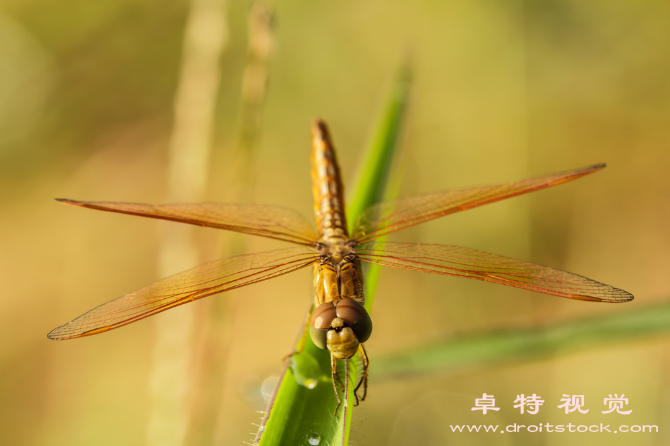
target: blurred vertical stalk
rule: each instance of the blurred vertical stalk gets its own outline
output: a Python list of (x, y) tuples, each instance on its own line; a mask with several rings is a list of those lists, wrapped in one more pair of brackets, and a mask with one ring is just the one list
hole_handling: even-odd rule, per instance
[(255, 1), (251, 7), (248, 19), (248, 46), (246, 64), (242, 81), (240, 111), (237, 138), (234, 151), (234, 158), (235, 168), (233, 172), (233, 182), (231, 190), (232, 201), (246, 202), (250, 200), (253, 194), (255, 149), (259, 138), (262, 124), (262, 111), (265, 100), (268, 80), (268, 61), (273, 45), (272, 20), (273, 16), (271, 6), (268, 1)]
[[(212, 130), (220, 75), (219, 60), (227, 39), (226, 0), (191, 0), (185, 29), (181, 71), (174, 106), (174, 123), (169, 148), (167, 202), (189, 202), (202, 200), (207, 183)], [(167, 312), (163, 317), (155, 319), (156, 334), (150, 383), (152, 406), (146, 437), (148, 446), (158, 446), (183, 445), (188, 427), (189, 387), (192, 359), (190, 342), (193, 335), (194, 319), (194, 309), (185, 305), (180, 311)], [(198, 249), (193, 239), (193, 226), (167, 224), (161, 226), (161, 245), (158, 262), (159, 273), (162, 278), (197, 265), (199, 258)]]
[[(255, 151), (260, 134), (263, 105), (266, 97), (267, 73), (267, 63), (272, 47), (272, 10), (266, 1), (255, 1), (250, 7), (248, 19), (248, 47), (245, 67), (242, 81), (237, 134), (232, 153), (232, 175), (225, 199), (229, 202), (252, 202), (254, 180)], [(235, 302), (234, 295), (224, 299), (218, 298), (208, 300), (206, 312), (198, 316), (204, 327), (197, 350), (199, 354), (195, 362), (197, 369), (197, 385), (201, 390), (195, 393), (189, 444), (223, 444), (227, 424), (222, 406), (226, 371), (227, 355), (229, 351)], [(223, 258), (241, 254), (245, 251), (245, 237), (224, 231), (221, 236)]]

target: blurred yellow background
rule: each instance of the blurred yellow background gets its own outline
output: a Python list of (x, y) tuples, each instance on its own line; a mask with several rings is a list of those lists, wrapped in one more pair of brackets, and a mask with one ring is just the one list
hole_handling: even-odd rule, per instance
[[(233, 195), (252, 202), (295, 208), (311, 220), (308, 125), (317, 115), (329, 121), (347, 186), (351, 181), (392, 75), (401, 58), (410, 53), (415, 75), (411, 100), (402, 137), (403, 194), (514, 180), (606, 162), (606, 170), (569, 184), (462, 213), (399, 233), (394, 240), (462, 245), (564, 269), (634, 293), (634, 302), (613, 306), (573, 301), (489, 284), (401, 271), (382, 271), (373, 315), (376, 330), (367, 345), (371, 357), (370, 398), (354, 412), (352, 444), (381, 445), (629, 445), (666, 445), (670, 439), (670, 336), (644, 339), (456, 374), (437, 374), (392, 381), (375, 381), (375, 357), (466, 333), (490, 329), (536, 327), (580, 317), (627, 311), (670, 299), (670, 205), (670, 62), (670, 3), (658, 1), (407, 1), (275, 1), (270, 53), (264, 61), (268, 81), (253, 166), (253, 185)], [(158, 262), (163, 224), (150, 220), (65, 207), (53, 198), (161, 203), (176, 195), (169, 191), (169, 149), (175, 133), (175, 96), (183, 77), (185, 27), (192, 10), (205, 4), (223, 18), (219, 25), (204, 21), (197, 26), (206, 42), (218, 25), (221, 33), (207, 178), (204, 201), (229, 201), (238, 164), (233, 155), (243, 119), (242, 85), (250, 65), (248, 50), (250, 1), (67, 0), (63, 1), (7, 0), (0, 7), (0, 263), (2, 294), (0, 301), (0, 443), (4, 445), (112, 445), (179, 444), (173, 436), (162, 441), (154, 433), (162, 383), (155, 370), (158, 318), (195, 318), (188, 339), (178, 339), (192, 357), (179, 398), (183, 444), (240, 444), (251, 439), (263, 404), (259, 389), (265, 379), (279, 373), (312, 295), (309, 273), (304, 271), (185, 306), (107, 334), (66, 342), (47, 341), (46, 333), (93, 307), (160, 279)], [(657, 424), (659, 434), (519, 434), (515, 437), (451, 433), (448, 424), (568, 423)], [(218, 258), (227, 250), (218, 230), (194, 229), (203, 261)], [(537, 416), (517, 414), (512, 402), (520, 393), (542, 395), (546, 405)], [(203, 347), (204, 325), (212, 311), (224, 312), (218, 349)], [(555, 408), (563, 394), (585, 394), (589, 415), (565, 415)], [(602, 399), (611, 393), (626, 394), (632, 415), (600, 415)], [(469, 410), (483, 393), (494, 394), (502, 411), (483, 417)], [(214, 387), (197, 378), (209, 361), (222, 364)], [(272, 241), (246, 237), (244, 249), (250, 252), (281, 247)]]

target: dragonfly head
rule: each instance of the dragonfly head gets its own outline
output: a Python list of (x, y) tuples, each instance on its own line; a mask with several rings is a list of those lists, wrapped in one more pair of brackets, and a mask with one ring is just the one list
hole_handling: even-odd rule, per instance
[(344, 299), (333, 303), (324, 303), (315, 309), (310, 324), (310, 334), (315, 345), (322, 349), (328, 349), (335, 358), (344, 359), (353, 357), (356, 353), (360, 344), (368, 340), (372, 331), (372, 322), (370, 316), (362, 305), (353, 299)]

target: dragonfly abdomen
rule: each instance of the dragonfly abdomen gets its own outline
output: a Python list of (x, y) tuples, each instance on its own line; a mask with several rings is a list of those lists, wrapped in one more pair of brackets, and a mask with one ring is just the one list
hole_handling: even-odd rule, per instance
[(312, 151), (311, 155), (312, 169), (312, 187), (314, 199), (314, 207), (318, 232), (322, 240), (339, 239), (348, 239), (344, 209), (344, 192), (340, 172), (332, 142), (326, 124), (318, 119), (312, 126)]

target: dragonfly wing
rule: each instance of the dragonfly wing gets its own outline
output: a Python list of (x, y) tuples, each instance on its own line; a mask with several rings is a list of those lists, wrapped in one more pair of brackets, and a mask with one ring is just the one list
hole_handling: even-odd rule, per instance
[(243, 255), (211, 262), (181, 273), (168, 277), (136, 291), (106, 303), (95, 308), (64, 325), (55, 329), (48, 334), (48, 339), (63, 340), (96, 334), (120, 327), (180, 305), (208, 296), (273, 278), (306, 267), (315, 261), (317, 257), (316, 251), (309, 248), (298, 247), (260, 253)]
[(472, 279), (495, 283), (573, 299), (606, 302), (625, 302), (634, 299), (631, 294), (623, 290), (574, 274), (527, 262), (463, 247), (433, 244), (381, 243), (370, 242), (357, 248), (359, 258), (363, 261), (397, 268)]
[(381, 236), (440, 217), (519, 195), (567, 182), (604, 168), (605, 164), (601, 164), (566, 172), (546, 175), (516, 182), (467, 188), (448, 190), (406, 197), (395, 201), (380, 203), (372, 206), (362, 213), (355, 224), (352, 233), (354, 239), (361, 243), (366, 242)]
[(310, 225), (301, 215), (294, 211), (278, 207), (246, 204), (200, 203), (173, 204), (155, 205), (139, 203), (105, 202), (91, 202), (62, 199), (56, 200), (72, 205), (99, 210), (173, 221), (234, 231), (254, 235), (262, 236), (304, 245), (312, 245), (317, 238), (314, 231)]

